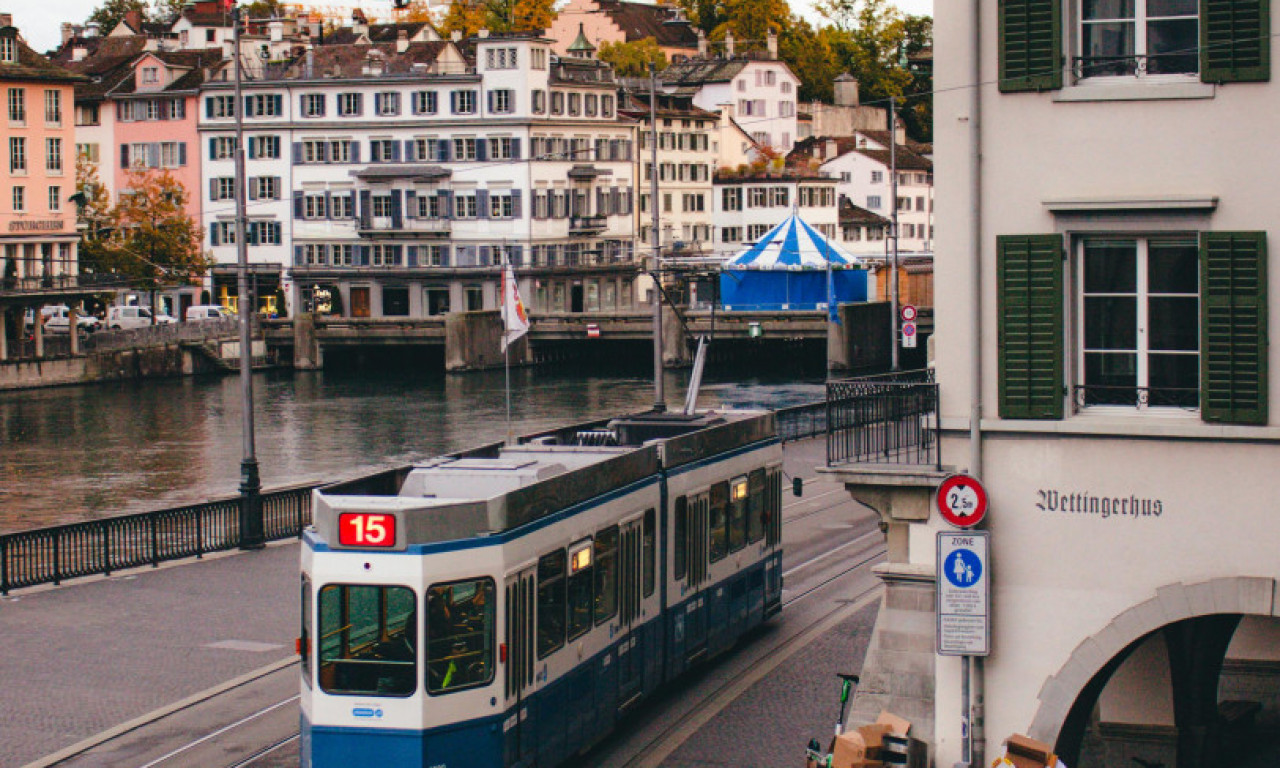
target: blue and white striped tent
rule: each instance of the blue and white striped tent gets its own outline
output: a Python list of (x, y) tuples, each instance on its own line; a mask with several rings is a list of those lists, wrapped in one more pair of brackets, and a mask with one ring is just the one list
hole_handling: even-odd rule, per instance
[(837, 303), (867, 301), (867, 273), (861, 269), (862, 261), (826, 238), (793, 213), (752, 245), (726, 262), (721, 269), (721, 302), (726, 310), (792, 309), (820, 309), (827, 308), (829, 297)]

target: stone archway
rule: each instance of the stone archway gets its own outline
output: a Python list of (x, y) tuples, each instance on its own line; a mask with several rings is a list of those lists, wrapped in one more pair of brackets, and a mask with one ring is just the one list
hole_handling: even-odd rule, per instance
[[(1221, 578), (1193, 584), (1174, 584), (1159, 588), (1155, 597), (1120, 613), (1103, 629), (1080, 643), (1057, 674), (1047, 680), (1038, 695), (1040, 705), (1028, 732), (1033, 737), (1052, 744), (1074, 743), (1078, 749), (1081, 728), (1081, 708), (1095, 701), (1113, 673), (1152, 635), (1163, 629), (1171, 642), (1185, 655), (1198, 653), (1207, 657), (1225, 649), (1223, 637), (1228, 643), (1236, 622), (1241, 615), (1280, 616), (1276, 598), (1276, 579), (1242, 576)], [(1221, 663), (1220, 655), (1210, 671), (1215, 682)], [(1205, 680), (1192, 681), (1192, 687), (1204, 694)], [(1178, 635), (1168, 634), (1171, 627), (1178, 627)]]

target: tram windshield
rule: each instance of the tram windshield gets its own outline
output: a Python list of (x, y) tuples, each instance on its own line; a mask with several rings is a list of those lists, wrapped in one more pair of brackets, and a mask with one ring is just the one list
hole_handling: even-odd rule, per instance
[(398, 586), (329, 584), (319, 592), (318, 675), (322, 689), (329, 693), (394, 696), (411, 695), (416, 687), (416, 658), (417, 634), (416, 597), (410, 588)]
[(486, 684), (494, 678), (495, 584), (492, 579), (485, 578), (431, 586), (427, 593), (428, 631), (427, 657), (426, 661), (428, 693), (442, 694)]

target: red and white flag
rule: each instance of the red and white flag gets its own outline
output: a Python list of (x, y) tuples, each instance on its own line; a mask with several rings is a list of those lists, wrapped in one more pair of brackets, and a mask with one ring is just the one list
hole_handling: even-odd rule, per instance
[(509, 345), (528, 332), (530, 325), (526, 309), (519, 295), (513, 268), (509, 264), (503, 269), (501, 282), (502, 294), (502, 317), (504, 325), (504, 331), (502, 341), (502, 350), (505, 351)]

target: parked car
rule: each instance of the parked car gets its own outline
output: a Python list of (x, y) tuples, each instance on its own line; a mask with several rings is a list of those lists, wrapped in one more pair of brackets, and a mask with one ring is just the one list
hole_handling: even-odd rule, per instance
[(194, 321), (216, 320), (226, 317), (234, 317), (233, 313), (220, 305), (197, 305), (186, 308), (184, 319), (189, 322)]
[[(152, 312), (149, 308), (136, 306), (113, 306), (108, 309), (105, 324), (108, 329), (129, 329), (149, 326), (153, 324)], [(174, 318), (162, 312), (154, 317), (154, 324), (168, 324), (176, 322)]]
[[(66, 305), (46, 305), (40, 310), (44, 320), (44, 326), (45, 332), (57, 334), (68, 334), (70, 321), (70, 308)], [(92, 315), (81, 311), (77, 316), (77, 328), (83, 333), (92, 333), (100, 327), (100, 321)], [(29, 310), (26, 317), (26, 326), (29, 333), (33, 332), (34, 317)]]

